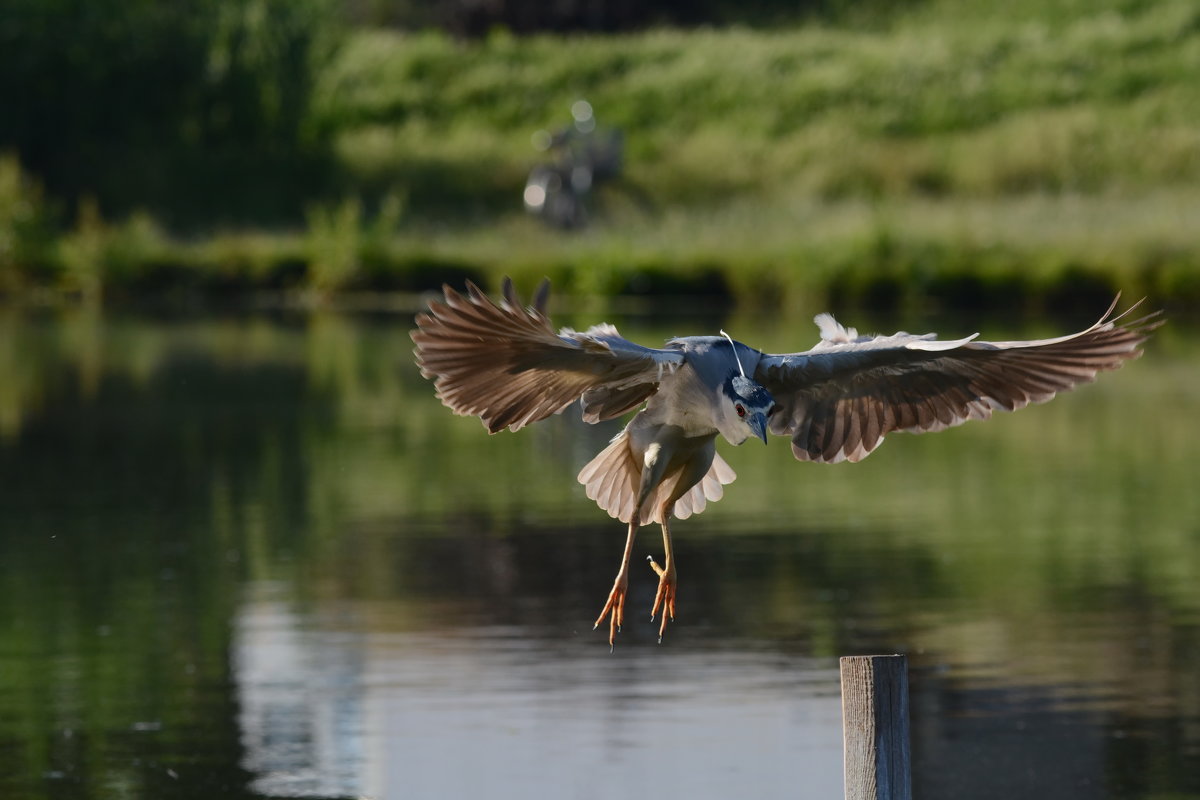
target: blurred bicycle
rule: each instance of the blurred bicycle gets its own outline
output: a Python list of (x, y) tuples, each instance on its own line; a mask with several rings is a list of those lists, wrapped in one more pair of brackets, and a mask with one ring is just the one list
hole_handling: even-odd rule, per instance
[(555, 132), (540, 130), (533, 135), (533, 146), (554, 156), (551, 162), (536, 164), (528, 175), (524, 190), (524, 205), (527, 212), (560, 229), (576, 229), (585, 226), (588, 218), (587, 199), (595, 186), (616, 177), (622, 167), (623, 136), (618, 129), (598, 129), (592, 107), (585, 99), (572, 104), (573, 123)]

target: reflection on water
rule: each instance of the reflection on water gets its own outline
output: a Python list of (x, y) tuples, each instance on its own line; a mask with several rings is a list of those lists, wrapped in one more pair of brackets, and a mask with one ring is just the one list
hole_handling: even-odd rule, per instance
[[(164, 321), (77, 316), (0, 316), (0, 797), (164, 798), (533, 796), (839, 796), (841, 764), (837, 656), (900, 651), (910, 654), (916, 794), (925, 797), (1200, 798), (1200, 495), (1196, 493), (1200, 339), (1179, 323), (1161, 330), (1145, 359), (1052, 405), (927, 437), (896, 436), (862, 465), (797, 465), (782, 441), (722, 451), (740, 475), (719, 504), (678, 526), (679, 616), (661, 647), (647, 617), (655, 581), (648, 568), (631, 578), (630, 616), (613, 655), (591, 625), (616, 570), (624, 532), (585, 498), (572, 477), (613, 431), (564, 415), (516, 435), (485, 437), (478, 422), (446, 413), (410, 362), (407, 318), (257, 317)], [(808, 324), (728, 320), (741, 337), (783, 351), (816, 337)], [(682, 331), (638, 331), (636, 320), (621, 327), (651, 342)], [(993, 338), (1045, 333), (1024, 326), (984, 331)], [(639, 558), (661, 546), (649, 528), (638, 541)]]
[(364, 637), (341, 626), (324, 634), (298, 629), (298, 620), (264, 590), (261, 598), (248, 597), (239, 610), (234, 627), (233, 655), (240, 711), (238, 721), (246, 751), (243, 761), (264, 793), (287, 795), (360, 795), (365, 792), (361, 779), (368, 765), (364, 741), (369, 690), (364, 685)]
[(330, 618), (301, 618), (274, 597), (278, 587), (254, 587), (239, 616), (235, 639), (247, 764), (259, 775), (255, 788), (267, 794), (331, 794), (401, 797), (519, 796), (534, 791), (550, 796), (615, 797), (639, 793), (731, 797), (750, 784), (780, 796), (801, 782), (817, 796), (837, 797), (841, 791), (840, 705), (836, 672), (830, 665), (755, 653), (679, 652), (668, 662), (648, 647), (629, 651), (619, 661), (593, 647), (532, 641), (519, 626), (467, 627), (448, 632), (374, 630), (354, 607), (330, 609)]

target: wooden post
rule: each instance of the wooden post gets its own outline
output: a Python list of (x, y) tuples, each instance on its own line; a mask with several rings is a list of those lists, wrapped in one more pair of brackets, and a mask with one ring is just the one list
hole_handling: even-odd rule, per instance
[(845, 800), (911, 800), (911, 787), (907, 666), (905, 655), (845, 656), (840, 661), (844, 740)]

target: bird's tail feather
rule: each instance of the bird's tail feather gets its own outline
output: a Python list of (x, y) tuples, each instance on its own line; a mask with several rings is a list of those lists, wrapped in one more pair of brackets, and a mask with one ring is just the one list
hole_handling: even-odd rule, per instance
[[(579, 472), (578, 481), (584, 485), (586, 494), (611, 516), (627, 524), (633, 518), (641, 476), (641, 467), (630, 448), (628, 433), (623, 431)], [(715, 502), (723, 496), (723, 486), (735, 480), (737, 473), (716, 453), (709, 470), (701, 480), (677, 500), (672, 511), (673, 516), (681, 520), (702, 512), (709, 501)], [(647, 499), (638, 520), (643, 524), (661, 523), (661, 506), (675, 484), (676, 476), (668, 475)]]
[(722, 458), (719, 453), (715, 453), (710, 468), (702, 480), (676, 501), (672, 515), (679, 519), (685, 519), (691, 515), (702, 513), (709, 501), (716, 502), (723, 497), (723, 485), (731, 483), (736, 479), (736, 473)]
[(576, 479), (584, 485), (586, 494), (611, 516), (627, 523), (633, 516), (640, 474), (640, 469), (628, 445), (628, 432), (622, 431), (609, 445), (592, 459), (580, 472)]

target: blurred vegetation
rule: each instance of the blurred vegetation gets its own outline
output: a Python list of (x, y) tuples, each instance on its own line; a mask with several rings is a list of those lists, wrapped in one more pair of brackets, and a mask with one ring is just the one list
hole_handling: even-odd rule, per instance
[(0, 28), (0, 95), (6, 98), (0, 121), (0, 147), (13, 151), (54, 197), (70, 206), (90, 195), (97, 198), (105, 215), (124, 214), (143, 206), (170, 225), (193, 226), (217, 220), (271, 222), (288, 209), (298, 191), (312, 191), (323, 154), (323, 131), (316, 130), (310, 108), (315, 82), (334, 54), (339, 28), (334, 0), (184, 0), (165, 4), (147, 0), (8, 0)]
[[(1067, 291), (1125, 289), (1182, 305), (1200, 299), (1200, 93), (1200, 9), (1192, 2), (933, 0), (850, 13), (851, 4), (816, 4), (783, 28), (661, 28), (615, 35), (518, 36), (501, 26), (476, 39), (341, 24), (421, 21), (416, 4), (396, 6), (396, 16), (369, 2), (336, 10), (327, 0), (197, 0), (174, 11), (110, 2), (113, 21), (92, 32), (70, 4), (21, 3), (0, 36), (0, 80), (47, 87), (46, 92), (16, 92), (24, 105), (0, 126), (0, 293), (35, 287), (96, 297), (167, 292), (191, 297), (259, 290), (325, 298), (356, 291), (419, 291), (470, 276), (493, 284), (501, 273), (549, 275), (574, 294), (682, 293), (753, 306), (810, 301), (902, 306), (932, 299), (958, 306), (1008, 308), (1016, 301), (1049, 303)], [(539, 157), (530, 134), (563, 125), (572, 102), (582, 97), (626, 135), (625, 175), (595, 195), (592, 226), (577, 236), (544, 229), (521, 213), (524, 176)]]

